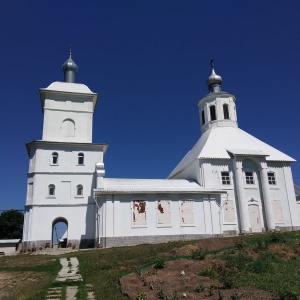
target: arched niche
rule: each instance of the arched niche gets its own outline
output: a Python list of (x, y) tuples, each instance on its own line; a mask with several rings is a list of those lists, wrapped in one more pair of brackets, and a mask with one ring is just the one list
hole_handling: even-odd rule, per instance
[(62, 123), (62, 136), (65, 137), (74, 137), (75, 135), (75, 122), (71, 119), (65, 119)]

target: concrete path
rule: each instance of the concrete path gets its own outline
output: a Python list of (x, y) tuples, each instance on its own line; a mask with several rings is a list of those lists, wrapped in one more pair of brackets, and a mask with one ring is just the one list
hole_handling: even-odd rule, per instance
[[(78, 282), (84, 281), (82, 277), (79, 273), (79, 263), (78, 258), (74, 257), (69, 259), (65, 258), (61, 258), (60, 261), (62, 268), (58, 274), (54, 282), (65, 282), (70, 283), (66, 286), (61, 287), (49, 288), (47, 291), (46, 300), (76, 300), (76, 295), (80, 287), (74, 284)], [(87, 299), (91, 300), (95, 299), (95, 294), (93, 290), (93, 286), (87, 283), (84, 287), (87, 297)], [(64, 290), (66, 296), (64, 298)]]
[(49, 288), (47, 291), (46, 299), (49, 300), (57, 300), (55, 299), (60, 300), (61, 298), (62, 293), (62, 289), (61, 287), (58, 287), (54, 288)]
[(66, 300), (71, 300), (76, 299), (76, 295), (78, 291), (78, 287), (76, 286), (68, 286), (66, 289)]
[(56, 281), (61, 281), (59, 282), (66, 281), (82, 281), (82, 277), (79, 273), (78, 275), (78, 269), (79, 263), (77, 258), (75, 257), (69, 259), (69, 261), (65, 258), (61, 258), (60, 260), (61, 266), (62, 264), (62, 269), (58, 274)]

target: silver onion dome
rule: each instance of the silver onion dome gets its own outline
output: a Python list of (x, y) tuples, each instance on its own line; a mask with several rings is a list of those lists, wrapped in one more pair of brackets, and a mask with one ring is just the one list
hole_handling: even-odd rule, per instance
[(213, 59), (211, 59), (211, 62), (212, 72), (208, 79), (207, 79), (206, 83), (209, 89), (210, 94), (211, 93), (216, 92), (220, 92), (221, 90), (221, 86), (223, 81), (221, 76), (217, 75), (215, 72), (214, 68)]
[(78, 67), (74, 61), (73, 62), (71, 49), (70, 47), (70, 56), (68, 60), (62, 65), (62, 67), (64, 74), (64, 81), (67, 82), (74, 83), (75, 81), (75, 76), (78, 70)]

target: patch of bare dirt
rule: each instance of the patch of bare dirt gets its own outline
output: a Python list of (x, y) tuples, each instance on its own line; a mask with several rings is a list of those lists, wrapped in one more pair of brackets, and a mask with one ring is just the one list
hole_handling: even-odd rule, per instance
[(186, 256), (191, 254), (191, 251), (200, 247), (209, 251), (230, 247), (235, 245), (237, 241), (237, 239), (227, 238), (214, 238), (210, 239), (206, 239), (198, 240), (197, 243), (189, 244), (172, 250), (169, 254), (176, 256)]
[(199, 273), (203, 271), (207, 268), (210, 269), (212, 264), (221, 264), (221, 262), (210, 259), (204, 261), (183, 259), (181, 260), (167, 262), (164, 269), (157, 270), (152, 267), (143, 270), (139, 273), (135, 272), (124, 277), (120, 280), (124, 293), (128, 294), (132, 299), (136, 299), (137, 295), (143, 291), (147, 296), (147, 300), (166, 299), (162, 297), (168, 296), (168, 299), (172, 299), (176, 294), (178, 298), (173, 299), (205, 299), (207, 298), (211, 300), (225, 299), (231, 299), (231, 296), (236, 295), (242, 295), (242, 299), (245, 300), (278, 299), (267, 292), (248, 289), (227, 289), (217, 281), (208, 277), (199, 275)]
[[(123, 292), (131, 297), (133, 300), (138, 299), (136, 296), (144, 292), (147, 296), (146, 300), (167, 299), (183, 299), (200, 299), (219, 300), (240, 299), (239, 296), (242, 295), (242, 300), (280, 299), (269, 292), (247, 288), (228, 288), (221, 282), (215, 280), (213, 276), (203, 275), (203, 271), (208, 271), (219, 267), (224, 268), (225, 263), (214, 254), (206, 256), (205, 260), (199, 260), (183, 259), (166, 262), (164, 269), (155, 269), (153, 266), (140, 271), (137, 271), (121, 278), (120, 281)], [(200, 247), (211, 251), (229, 247), (236, 244), (238, 240), (229, 238), (230, 239), (219, 239), (201, 240), (196, 243), (187, 245), (174, 249), (165, 255), (166, 257), (191, 255), (191, 251)], [(288, 258), (296, 254), (287, 245), (269, 245), (269, 250), (284, 254)], [(254, 247), (241, 248), (243, 252), (253, 257), (257, 257)]]

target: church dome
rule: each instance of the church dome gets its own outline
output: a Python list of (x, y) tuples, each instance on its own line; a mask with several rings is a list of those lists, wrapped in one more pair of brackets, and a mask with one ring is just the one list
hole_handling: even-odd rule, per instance
[(78, 67), (74, 61), (73, 60), (71, 56), (71, 54), (69, 58), (65, 63), (64, 63), (62, 67), (64, 72), (68, 71), (71, 70), (69, 71), (73, 71), (77, 72), (78, 71)]
[(70, 56), (68, 60), (62, 65), (62, 67), (64, 74), (64, 80), (65, 82), (69, 82), (74, 83), (75, 81), (75, 74), (76, 74), (78, 70), (78, 66), (76, 64), (73, 60), (72, 57), (72, 53), (70, 48)]
[(222, 85), (222, 77), (216, 74), (214, 70), (214, 68), (212, 68), (212, 72), (210, 76), (209, 77), (206, 82), (208, 87), (210, 87), (214, 85)]
[(212, 68), (212, 72), (208, 79), (207, 79), (206, 83), (209, 89), (209, 92), (212, 93), (217, 92), (221, 92), (221, 86), (223, 81), (221, 77), (222, 76), (217, 75), (214, 70), (214, 59), (212, 58), (210, 62), (211, 68)]

